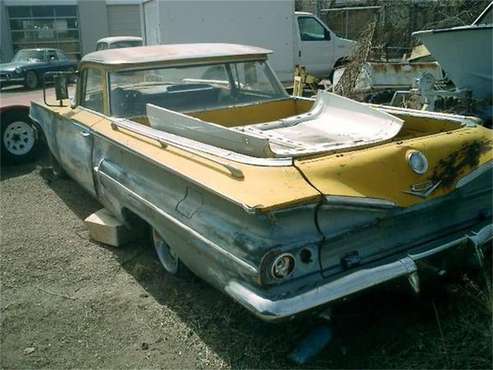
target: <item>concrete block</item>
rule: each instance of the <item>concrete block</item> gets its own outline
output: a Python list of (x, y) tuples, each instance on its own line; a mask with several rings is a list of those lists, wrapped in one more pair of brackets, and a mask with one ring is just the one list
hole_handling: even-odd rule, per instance
[(90, 238), (101, 243), (117, 247), (121, 246), (142, 237), (142, 230), (132, 229), (128, 228), (111, 214), (110, 212), (103, 208), (92, 214), (85, 219), (85, 223), (89, 231)]

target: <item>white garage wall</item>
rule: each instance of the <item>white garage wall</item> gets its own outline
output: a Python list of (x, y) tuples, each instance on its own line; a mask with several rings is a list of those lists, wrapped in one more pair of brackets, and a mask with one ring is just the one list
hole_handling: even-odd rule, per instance
[(139, 5), (107, 5), (109, 36), (141, 36), (141, 27)]

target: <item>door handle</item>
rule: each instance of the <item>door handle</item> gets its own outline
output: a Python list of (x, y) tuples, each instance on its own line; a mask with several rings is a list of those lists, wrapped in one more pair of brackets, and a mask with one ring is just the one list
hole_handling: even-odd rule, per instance
[(301, 50), (299, 50), (298, 55), (300, 58), (301, 56)]
[(80, 131), (80, 134), (84, 137), (88, 137), (90, 136), (90, 132), (83, 130), (84, 131)]

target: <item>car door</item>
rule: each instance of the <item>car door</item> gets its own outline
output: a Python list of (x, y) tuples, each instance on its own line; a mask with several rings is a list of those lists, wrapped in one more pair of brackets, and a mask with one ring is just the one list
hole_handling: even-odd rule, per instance
[(49, 72), (51, 67), (50, 63), (48, 59), (47, 50), (45, 50), (47, 49), (43, 50), (43, 56), (42, 60), (37, 61), (36, 63), (32, 64), (30, 69), (35, 70), (38, 75), (42, 78), (46, 72)]
[(48, 50), (47, 53), (47, 57), (48, 65), (47, 72), (53, 72), (63, 70), (63, 65), (64, 63), (60, 60), (56, 51), (57, 50)]
[(75, 63), (68, 59), (68, 58), (64, 53), (59, 50), (56, 50), (56, 54), (58, 59), (58, 70), (65, 71), (69, 70), (74, 72), (75, 68)]
[(59, 157), (59, 161), (68, 174), (89, 192), (95, 195), (92, 158), (93, 142), (93, 135), (91, 127), (100, 120), (104, 119), (103, 112), (104, 100), (103, 85), (104, 87), (103, 78), (104, 73), (100, 70), (95, 68), (87, 68), (82, 71), (80, 85), (77, 98), (78, 102), (77, 106), (68, 113), (64, 115), (63, 121), (58, 124), (56, 130), (56, 139)]
[(298, 64), (304, 65), (309, 72), (319, 77), (325, 77), (330, 74), (334, 61), (333, 47), (334, 43), (331, 33), (318, 19), (312, 16), (299, 16), (297, 19), (298, 35), (299, 39)]

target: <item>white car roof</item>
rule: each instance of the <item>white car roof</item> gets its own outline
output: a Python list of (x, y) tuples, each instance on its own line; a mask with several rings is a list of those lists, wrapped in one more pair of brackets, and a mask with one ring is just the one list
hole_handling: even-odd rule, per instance
[(135, 52), (135, 48), (129, 48), (107, 49), (89, 53), (82, 58), (81, 63), (85, 63), (89, 62), (112, 66), (119, 65), (117, 66), (133, 65), (147, 63), (174, 63), (178, 62), (183, 63), (192, 61), (218, 59), (232, 57), (257, 57), (265, 59), (267, 55), (273, 51), (267, 49), (251, 46), (235, 44), (213, 43), (200, 43), (198, 44), (174, 44), (147, 46), (139, 47), (138, 53)]
[(128, 41), (141, 41), (142, 43), (143, 39), (141, 37), (131, 36), (115, 36), (113, 37), (106, 37), (98, 40), (97, 43), (105, 42), (110, 44), (115, 42)]

